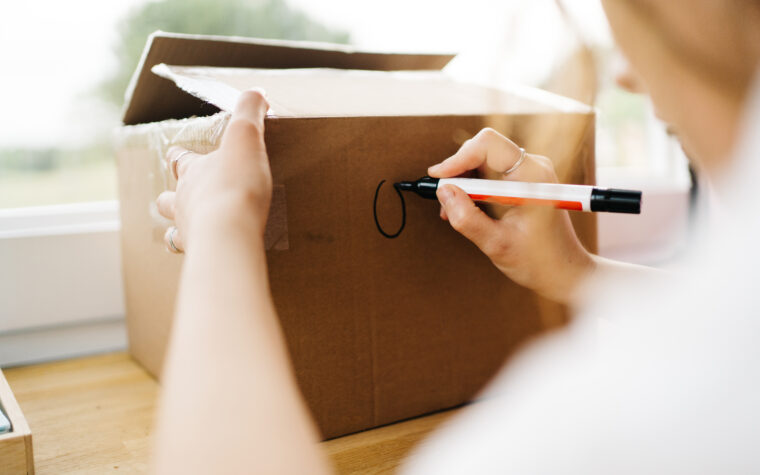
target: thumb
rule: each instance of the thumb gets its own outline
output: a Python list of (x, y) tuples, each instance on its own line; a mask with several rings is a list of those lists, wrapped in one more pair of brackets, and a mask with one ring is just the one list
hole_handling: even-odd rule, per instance
[(251, 89), (241, 93), (239, 97), (232, 115), (232, 119), (244, 119), (256, 125), (263, 124), (264, 119), (269, 106), (263, 90), (259, 89)]
[(268, 104), (262, 91), (253, 89), (241, 93), (235, 108), (232, 114), (224, 136), (222, 142), (222, 147), (235, 145), (239, 145), (247, 149), (256, 148), (263, 143), (264, 121), (268, 108)]
[(445, 212), (452, 227), (483, 250), (484, 246), (497, 232), (497, 223), (484, 213), (462, 189), (452, 185), (445, 185), (437, 190), (437, 196)]

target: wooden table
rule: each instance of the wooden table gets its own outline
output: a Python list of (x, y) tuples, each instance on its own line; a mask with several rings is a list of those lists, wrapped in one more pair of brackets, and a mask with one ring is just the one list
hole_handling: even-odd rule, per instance
[[(101, 474), (109, 472), (142, 473), (148, 469), (151, 430), (158, 389), (157, 382), (124, 353), (112, 354), (8, 369), (4, 372), (32, 430), (36, 473), (40, 475), (53, 474)], [(448, 411), (328, 441), (323, 443), (339, 473), (391, 473), (415, 443), (453, 413)]]

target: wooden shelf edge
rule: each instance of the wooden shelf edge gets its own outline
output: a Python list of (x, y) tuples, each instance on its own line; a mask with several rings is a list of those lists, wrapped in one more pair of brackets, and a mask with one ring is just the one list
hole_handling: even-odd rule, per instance
[(3, 468), (3, 473), (34, 475), (34, 466), (32, 436), (30, 428), (13, 393), (1, 370), (0, 372), (0, 403), (11, 424), (11, 432), (0, 435), (0, 464)]

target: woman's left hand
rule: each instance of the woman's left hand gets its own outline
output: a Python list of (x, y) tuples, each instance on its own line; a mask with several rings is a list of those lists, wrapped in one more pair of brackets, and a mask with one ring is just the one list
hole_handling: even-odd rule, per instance
[(272, 180), (264, 139), (264, 121), (268, 107), (266, 100), (261, 92), (253, 90), (242, 93), (223, 136), (220, 148), (206, 155), (194, 153), (179, 147), (171, 147), (166, 156), (168, 168), (177, 176), (176, 192), (168, 191), (162, 192), (156, 200), (159, 214), (175, 222), (176, 228), (169, 228), (165, 236), (167, 247), (172, 251), (172, 244), (179, 253), (191, 248), (197, 233), (224, 227), (227, 233), (229, 225), (241, 229), (253, 236), (263, 236), (271, 198)]

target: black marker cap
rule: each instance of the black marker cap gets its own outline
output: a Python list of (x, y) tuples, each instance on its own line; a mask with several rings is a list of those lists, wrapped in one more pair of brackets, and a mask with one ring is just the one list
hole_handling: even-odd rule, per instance
[(609, 189), (593, 188), (590, 201), (591, 211), (600, 212), (610, 212), (621, 213), (640, 214), (641, 210), (641, 206), (642, 192), (640, 191), (617, 189)]

